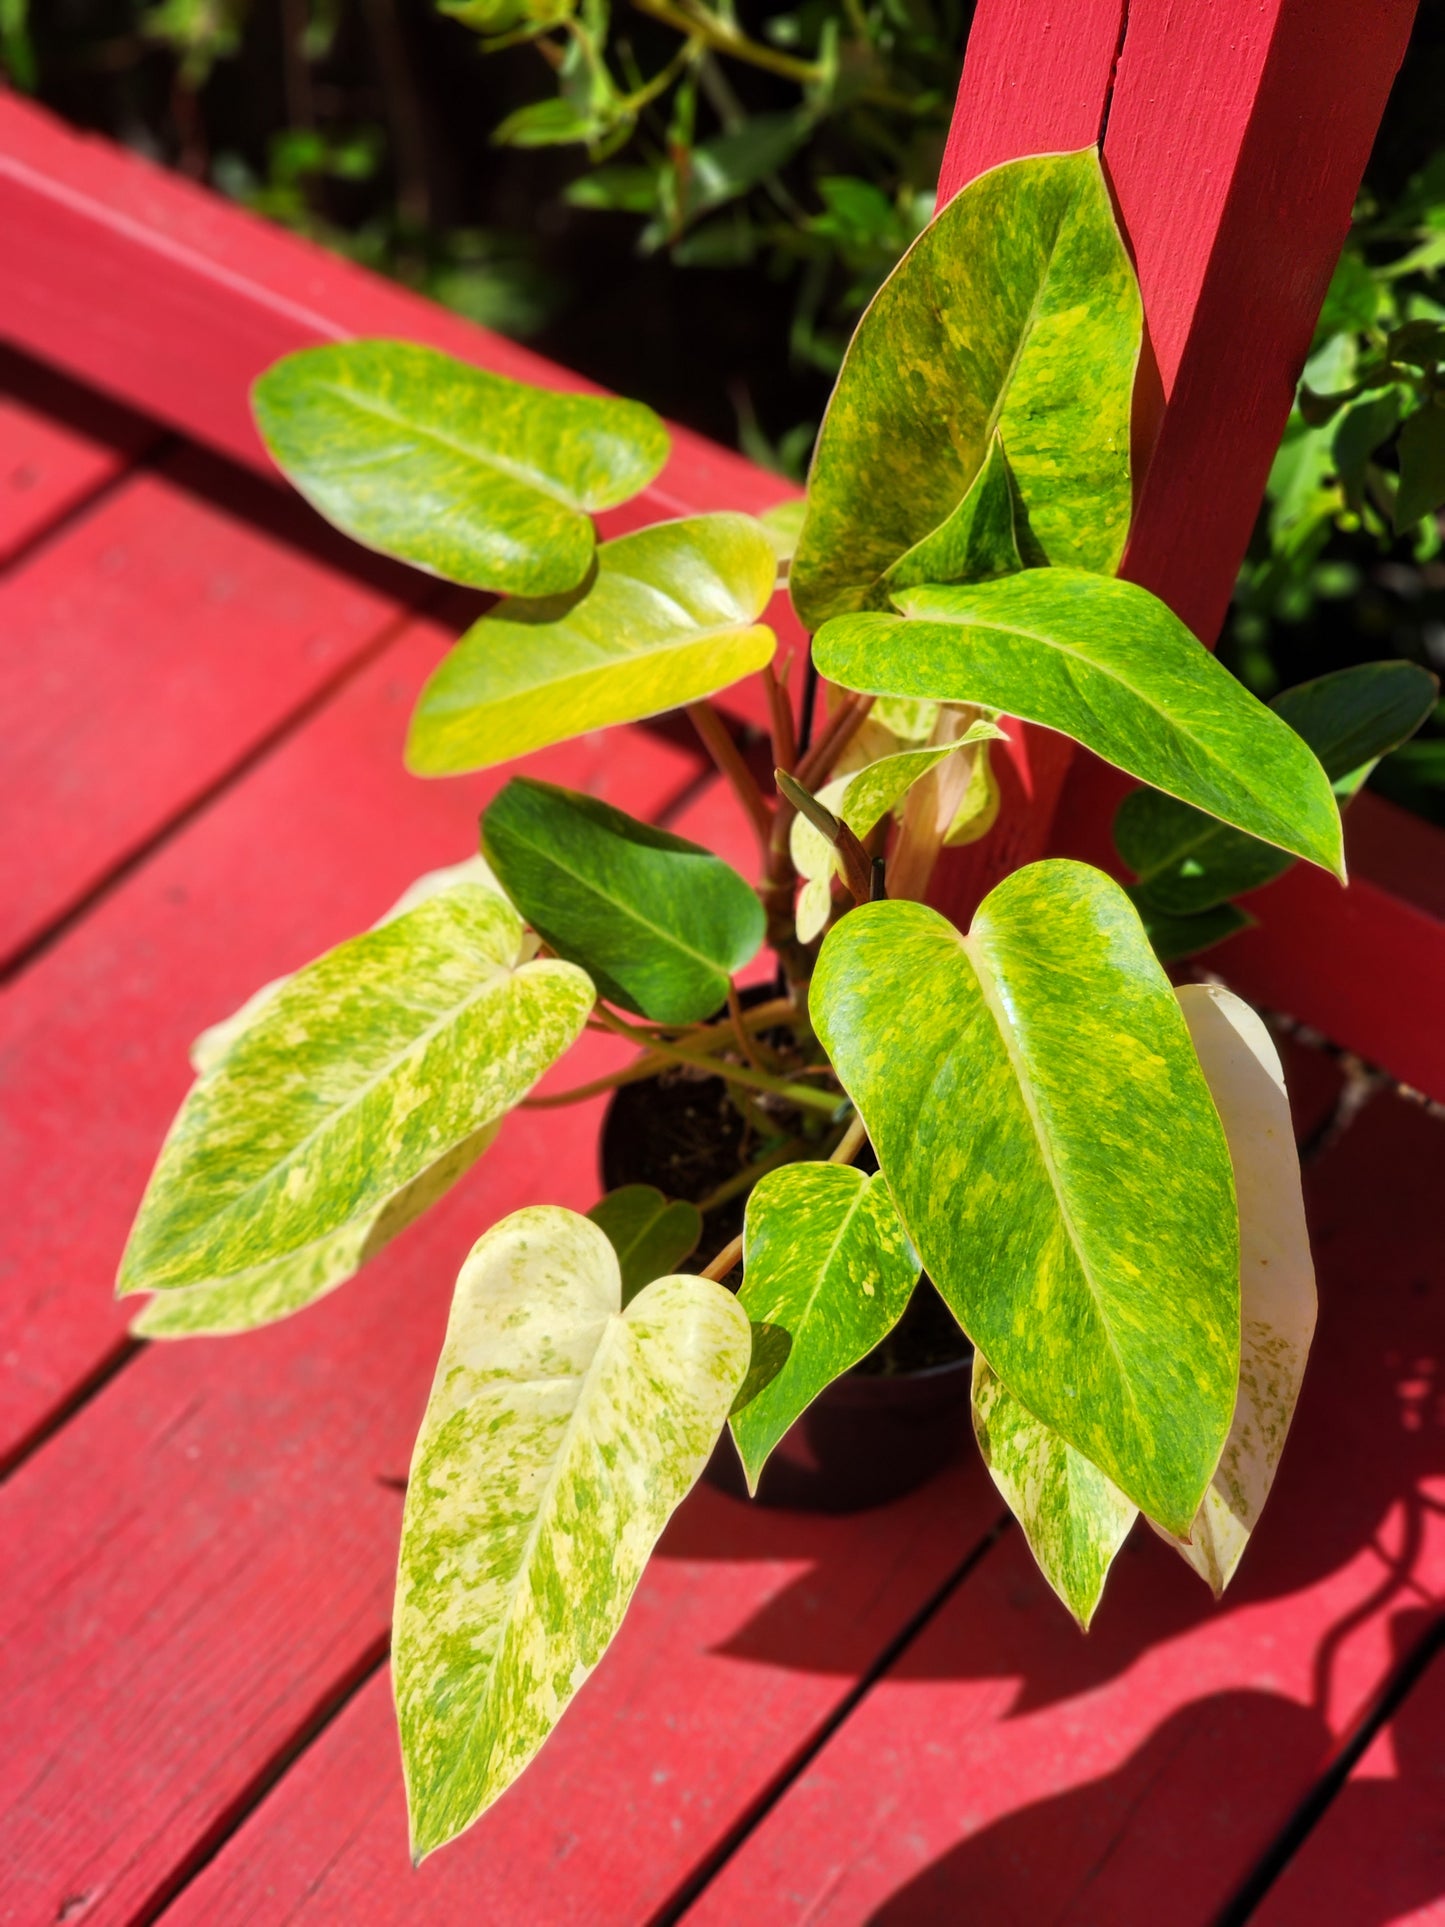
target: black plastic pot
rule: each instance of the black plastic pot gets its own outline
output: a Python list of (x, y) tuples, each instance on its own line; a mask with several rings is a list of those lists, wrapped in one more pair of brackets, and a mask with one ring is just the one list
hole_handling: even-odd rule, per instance
[[(965, 1354), (910, 1371), (854, 1369), (829, 1386), (780, 1442), (768, 1461), (753, 1504), (826, 1513), (848, 1513), (887, 1503), (922, 1484), (954, 1456), (968, 1434), (971, 1362), (966, 1343), (934, 1298), (933, 1307)], [(736, 1168), (741, 1129), (726, 1101), (724, 1080), (707, 1078), (682, 1082), (666, 1078), (625, 1086), (613, 1094), (600, 1142), (601, 1176), (607, 1190), (631, 1183), (651, 1183), (671, 1196), (703, 1196)], [(703, 1475), (714, 1487), (748, 1502), (745, 1478), (729, 1433), (723, 1435)], [(742, 1228), (743, 1204), (739, 1201), (711, 1215), (695, 1266), (705, 1262)], [(924, 1307), (921, 1303), (905, 1314), (905, 1325)]]

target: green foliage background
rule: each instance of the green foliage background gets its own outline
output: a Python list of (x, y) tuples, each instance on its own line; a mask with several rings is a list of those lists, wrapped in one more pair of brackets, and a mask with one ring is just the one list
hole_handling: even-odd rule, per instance
[[(0, 59), (10, 79), (82, 124), (97, 127), (465, 313), (745, 451), (789, 477), (801, 476), (844, 343), (871, 293), (927, 219), (973, 0), (807, 0), (774, 8), (710, 0), (301, 0), (0, 0)], [(1402, 325), (1445, 321), (1445, 0), (1424, 0), (1305, 377), (1314, 392), (1351, 397), (1325, 421), (1293, 416), (1222, 647), (1228, 664), (1262, 695), (1325, 671), (1390, 653), (1445, 669), (1445, 562), (1433, 513), (1394, 529), (1402, 440), (1445, 494), (1445, 335), (1409, 360), (1391, 354)], [(1372, 781), (1400, 802), (1445, 822), (1445, 719), (1382, 764)]]

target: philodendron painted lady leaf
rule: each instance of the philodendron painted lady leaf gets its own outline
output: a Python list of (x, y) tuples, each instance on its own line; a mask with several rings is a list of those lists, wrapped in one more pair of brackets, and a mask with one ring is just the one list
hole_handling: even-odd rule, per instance
[(768, 532), (745, 514), (718, 513), (662, 523), (599, 546), (594, 573), (575, 595), (504, 602), (475, 623), (433, 674), (419, 698), (407, 744), (407, 765), (419, 775), (446, 775), (490, 766), (594, 729), (636, 720), (704, 698), (762, 668), (773, 656), (777, 638), (759, 619), (775, 591), (776, 557)]
[(883, 1340), (905, 1311), (919, 1275), (919, 1265), (881, 1176), (825, 1162), (800, 1162), (763, 1176), (749, 1196), (745, 1223), (744, 1278), (738, 1297), (753, 1326), (769, 1333), (769, 1348), (782, 1355), (780, 1368), (731, 1417), (730, 1424), (752, 1492), (772, 1449), (817, 1395)]
[(478, 1241), (459, 1276), (445, 1343), (410, 1469), (394, 1621), (393, 1668), (415, 1857), (420, 1858), (468, 1827), (530, 1761), (612, 1639), (663, 1525), (702, 1471), (749, 1365), (751, 1337), (747, 1316), (731, 1293), (705, 1277), (672, 1275), (648, 1285), (623, 1310), (618, 1258), (601, 1228), (569, 1211), (545, 1206), (516, 1212)]
[(576, 967), (556, 960), (524, 961), (524, 928), (515, 911), (494, 893), (469, 883), (434, 896), (399, 918), (342, 945), (280, 985), (191, 1092), (167, 1139), (124, 1255), (118, 1290), (158, 1293), (136, 1327), (150, 1336), (240, 1329), (286, 1315), (338, 1284), (441, 1194), (488, 1145), (497, 1123), (578, 1036), (595, 1001), (591, 981)]
[(1233, 1180), (1224, 1134), (1176, 999), (1122, 889), (1080, 863), (1049, 860), (1015, 872), (987, 896), (966, 936), (924, 905), (900, 900), (863, 905), (838, 922), (825, 941), (809, 997), (815, 1029), (864, 1121), (905, 1227), (929, 1275), (1006, 1387), (1145, 1509), (1176, 1532), (1187, 1533), (1219, 1458), (1233, 1415), (1239, 1358), (1238, 1232)]
[(659, 473), (670, 443), (660, 418), (639, 402), (545, 390), (495, 375), (416, 343), (357, 341), (301, 350), (274, 363), (253, 386), (253, 407), (262, 438), (279, 467), (322, 515), (360, 542), (450, 580), (504, 594), (549, 595), (572, 590), (586, 575), (596, 544), (591, 514), (625, 501)]

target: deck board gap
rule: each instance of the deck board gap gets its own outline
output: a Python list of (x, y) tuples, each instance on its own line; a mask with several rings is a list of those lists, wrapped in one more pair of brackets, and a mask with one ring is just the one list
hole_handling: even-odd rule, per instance
[(145, 1342), (124, 1334), (87, 1376), (78, 1383), (0, 1458), (0, 1486), (11, 1479), (41, 1448), (108, 1387), (145, 1347)]
[(726, 1865), (738, 1852), (881, 1679), (887, 1675), (1014, 1523), (1007, 1511), (1001, 1515), (875, 1657), (802, 1746), (760, 1792), (718, 1844), (648, 1923), (648, 1927), (675, 1927)]

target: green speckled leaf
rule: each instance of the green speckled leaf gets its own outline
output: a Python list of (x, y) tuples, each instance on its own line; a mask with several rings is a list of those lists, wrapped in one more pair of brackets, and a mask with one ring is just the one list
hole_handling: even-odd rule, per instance
[(324, 517), (363, 544), (452, 581), (507, 594), (549, 595), (571, 590), (586, 576), (596, 544), (590, 514), (628, 500), (659, 472), (668, 453), (668, 433), (653, 412), (637, 402), (550, 392), (495, 375), (418, 344), (358, 341), (298, 351), (273, 364), (252, 387), (253, 412), (267, 449), (284, 473)]
[(702, 1233), (702, 1216), (695, 1204), (681, 1200), (668, 1200), (660, 1190), (646, 1184), (632, 1184), (611, 1191), (588, 1212), (588, 1218), (605, 1232), (617, 1255), (622, 1278), (622, 1301), (625, 1305), (655, 1279), (675, 1272), (696, 1248)]
[(1022, 1528), (1041, 1572), (1084, 1630), (1088, 1631), (1113, 1561), (1138, 1515), (1138, 1509), (1094, 1464), (1039, 1421), (1006, 1388), (981, 1355), (975, 1351), (972, 1390), (973, 1425), (981, 1453), (998, 1490)]
[(823, 424), (809, 479), (808, 514), (791, 570), (792, 597), (806, 627), (862, 606), (879, 577), (955, 514), (1000, 433), (1022, 504), (1020, 543), (1028, 560), (1110, 572), (1118, 566), (1130, 518), (1129, 430), (1132, 390), (1143, 325), (1136, 281), (1116, 226), (1096, 152), (1091, 150), (1015, 161), (982, 175), (947, 205), (903, 258), (870, 306), (853, 338)]
[(830, 1163), (804, 1162), (764, 1175), (748, 1198), (744, 1238), (744, 1278), (738, 1297), (754, 1326), (787, 1337), (781, 1368), (729, 1420), (752, 1492), (767, 1459), (786, 1431), (823, 1389), (881, 1342), (905, 1311), (919, 1274), (919, 1264), (881, 1176)]
[[(1141, 789), (1124, 798), (1114, 821), (1115, 844), (1153, 907), (1174, 917), (1195, 916), (1272, 880), (1291, 866), (1291, 856), (1155, 790)], [(1358, 792), (1379, 758), (1412, 736), (1431, 712), (1438, 696), (1438, 681), (1417, 664), (1397, 660), (1355, 666), (1282, 691), (1269, 705), (1308, 745), (1320, 761), (1341, 805)]]
[(1219, 1596), (1232, 1577), (1269, 1492), (1298, 1397), (1316, 1320), (1317, 1299), (1291, 1114), (1278, 1055), (1263, 1023), (1244, 1002), (1220, 987), (1182, 986), (1177, 995), (1224, 1127), (1234, 1166), (1240, 1221), (1241, 1358), (1238, 1400), (1223, 1454), (1181, 1553)]
[(207, 1287), (207, 1319), (225, 1317), (226, 1329), (272, 1317), (341, 1281), (375, 1245), (423, 1209), (485, 1147), (487, 1128), (512, 1108), (579, 1034), (595, 998), (586, 974), (563, 961), (522, 961), (526, 933), (515, 911), (490, 891), (464, 884), (337, 948), (284, 982), (216, 1064), (193, 1088), (167, 1139), (124, 1255), (118, 1289), (123, 1293)]
[(407, 747), (407, 765), (420, 775), (444, 775), (485, 767), (597, 728), (633, 721), (710, 695), (762, 667), (773, 655), (776, 637), (758, 619), (774, 592), (777, 563), (766, 531), (749, 516), (721, 513), (663, 523), (599, 546), (596, 569), (583, 591), (565, 597), (507, 601), (475, 623), (429, 679), (414, 715)]
[(737, 1299), (711, 1280), (689, 1276), (660, 1278), (622, 1309), (619, 1264), (605, 1233), (586, 1219), (555, 1207), (516, 1212), (478, 1241), (460, 1274), (445, 1343), (413, 1458), (405, 1507), (393, 1636), (393, 1670), (415, 1855), (419, 1859), (469, 1826), (533, 1757), (613, 1637), (662, 1527), (705, 1465), (748, 1366), (752, 1336)]
[(750, 963), (764, 941), (765, 915), (758, 895), (735, 870), (704, 848), (646, 824), (589, 796), (520, 777), (510, 781), (487, 808), (482, 827), (485, 849), (513, 901), (553, 951), (587, 970), (601, 995), (635, 1013), (672, 1026), (704, 1020), (725, 1003), (730, 976)]
[(1016, 537), (1014, 500), (1002, 441), (995, 435), (983, 466), (958, 506), (941, 526), (928, 534), (885, 572), (875, 593), (874, 606), (886, 609), (894, 596), (916, 585), (976, 582), (1017, 571), (1023, 567)]
[(1122, 769), (1248, 832), (1344, 875), (1339, 811), (1324, 770), (1299, 736), (1232, 677), (1159, 600), (1135, 584), (1064, 568), (1050, 567), (964, 587), (920, 587), (897, 597), (903, 615), (863, 612), (828, 623), (815, 638), (814, 657), (822, 674), (849, 689), (984, 705), (1060, 731)]
[(1076, 862), (1045, 861), (1015, 872), (987, 896), (966, 937), (924, 905), (901, 901), (862, 905), (833, 927), (822, 949), (809, 1000), (815, 1029), (864, 1121), (913, 1246), (964, 1329), (1012, 1393), (1102, 1470), (1144, 1511), (1186, 1532), (1217, 1463), (1233, 1413), (1239, 1354), (1238, 1226), (1228, 1148), (1178, 1005), (1125, 894), (1102, 874)]

